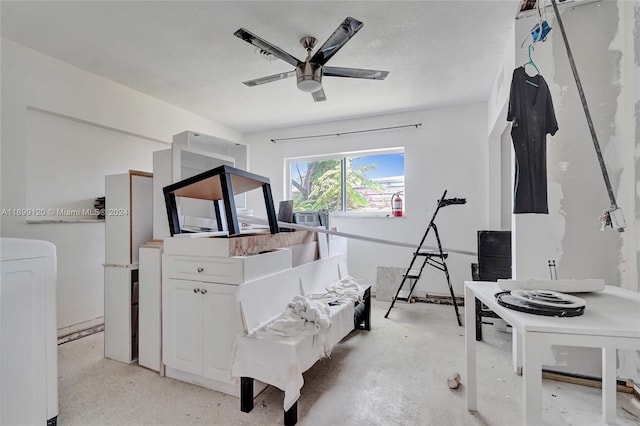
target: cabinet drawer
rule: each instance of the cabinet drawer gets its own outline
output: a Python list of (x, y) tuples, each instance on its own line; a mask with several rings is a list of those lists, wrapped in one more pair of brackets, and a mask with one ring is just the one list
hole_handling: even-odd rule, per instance
[(291, 252), (287, 249), (283, 249), (256, 255), (228, 257), (203, 257), (185, 256), (165, 255), (164, 262), (165, 273), (168, 278), (230, 284), (239, 284), (249, 281), (287, 269), (291, 268)]
[(176, 256), (168, 261), (168, 273), (170, 278), (174, 278), (207, 282), (234, 283), (240, 282), (241, 278), (241, 271), (230, 259), (218, 260), (210, 258), (204, 258), (198, 259)]

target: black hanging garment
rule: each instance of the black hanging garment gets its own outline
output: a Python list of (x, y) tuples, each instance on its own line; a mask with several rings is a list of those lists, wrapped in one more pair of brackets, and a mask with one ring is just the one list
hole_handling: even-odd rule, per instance
[(532, 77), (526, 74), (524, 67), (520, 67), (514, 70), (512, 79), (507, 120), (513, 122), (511, 133), (515, 152), (516, 162), (514, 193), (514, 214), (523, 213), (537, 213), (548, 214), (547, 193), (546, 148), (546, 133), (554, 135), (558, 128), (551, 97), (546, 81), (540, 74)]

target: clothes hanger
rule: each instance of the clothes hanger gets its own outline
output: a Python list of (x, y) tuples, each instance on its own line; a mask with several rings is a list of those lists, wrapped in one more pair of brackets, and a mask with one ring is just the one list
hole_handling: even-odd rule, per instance
[(546, 14), (546, 8), (544, 5), (545, 0), (536, 0), (538, 22), (536, 23), (530, 31), (529, 35), (524, 38), (520, 46), (523, 50), (526, 43), (528, 39), (530, 44), (535, 44), (538, 42), (544, 42), (552, 29), (548, 22)]
[[(545, 0), (538, 0), (537, 5), (538, 23), (534, 26), (530, 32), (531, 37), (531, 41), (528, 47), (528, 51), (529, 61), (522, 66), (526, 69), (526, 65), (532, 65), (538, 75), (541, 74), (538, 68), (532, 58), (531, 53), (534, 49), (533, 45), (539, 42), (544, 42), (551, 30), (546, 17), (546, 11), (543, 4)], [(539, 87), (538, 84), (526, 79), (525, 82), (535, 87)], [(526, 37), (521, 46), (522, 49), (526, 41)]]
[[(529, 45), (528, 51), (529, 55), (529, 62), (525, 63), (522, 68), (525, 68), (527, 64), (533, 66), (539, 76), (540, 72), (538, 68), (532, 58), (531, 55), (532, 50), (534, 50), (533, 45)], [(527, 83), (535, 87), (539, 87), (539, 85), (531, 81), (525, 79), (526, 83)]]

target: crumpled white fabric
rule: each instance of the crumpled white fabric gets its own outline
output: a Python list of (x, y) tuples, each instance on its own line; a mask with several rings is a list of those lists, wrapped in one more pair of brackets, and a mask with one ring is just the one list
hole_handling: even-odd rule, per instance
[(263, 332), (286, 336), (316, 335), (329, 328), (331, 324), (330, 313), (330, 309), (325, 302), (313, 301), (301, 296), (295, 296), (288, 305), (285, 311), (264, 327)]
[(230, 377), (236, 379), (240, 377), (250, 377), (284, 390), (284, 411), (289, 410), (300, 396), (300, 390), (304, 384), (303, 373), (315, 364), (317, 360), (330, 356), (333, 347), (354, 329), (354, 303), (346, 302), (340, 305), (330, 307), (331, 319), (331, 327), (315, 335), (295, 336), (291, 337), (278, 335), (262, 331), (247, 336), (238, 335), (232, 351)]
[(335, 283), (327, 286), (325, 292), (321, 297), (324, 298), (334, 298), (340, 300), (350, 300), (354, 302), (361, 302), (364, 295), (364, 290), (353, 277), (349, 276), (343, 278)]

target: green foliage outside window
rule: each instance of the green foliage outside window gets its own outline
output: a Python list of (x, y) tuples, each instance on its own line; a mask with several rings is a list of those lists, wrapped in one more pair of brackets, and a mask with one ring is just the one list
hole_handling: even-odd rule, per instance
[[(327, 210), (331, 211), (342, 210), (341, 202), (342, 198), (341, 159), (335, 159), (329, 160), (313, 161), (291, 164), (291, 183), (295, 189), (292, 194), (294, 211), (308, 211)], [(368, 206), (368, 202), (362, 191), (382, 191), (382, 186), (367, 178), (367, 172), (375, 168), (375, 164), (352, 169), (352, 161), (346, 158), (346, 175), (345, 186), (347, 206), (346, 211), (359, 210)]]

